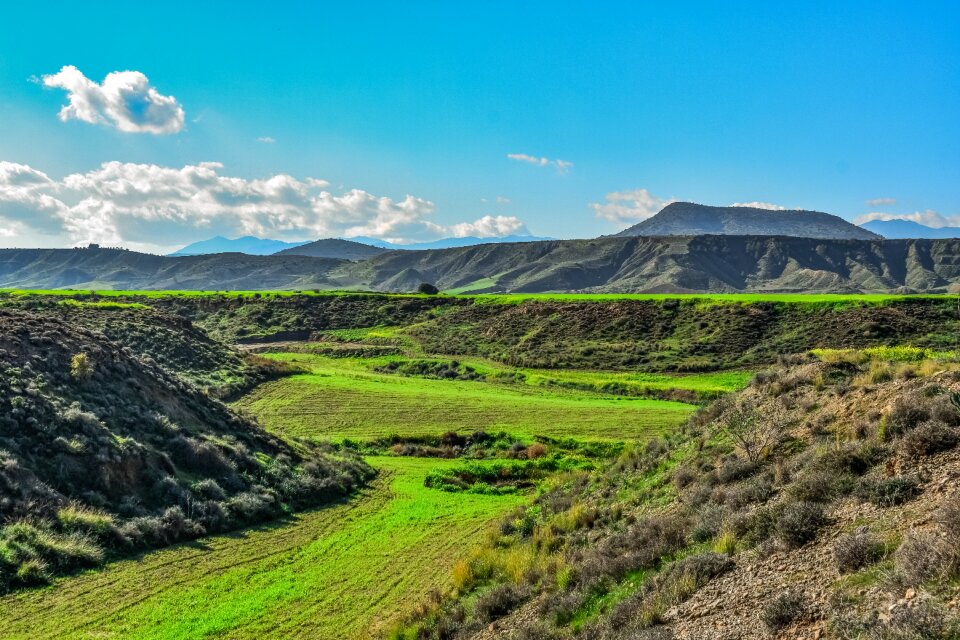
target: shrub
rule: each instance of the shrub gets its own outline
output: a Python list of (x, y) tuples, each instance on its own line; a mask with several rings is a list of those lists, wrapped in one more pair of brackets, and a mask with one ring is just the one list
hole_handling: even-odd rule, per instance
[(910, 456), (918, 456), (929, 455), (954, 448), (960, 441), (960, 431), (938, 420), (927, 420), (916, 427), (904, 436), (901, 445), (904, 452)]
[(915, 533), (907, 536), (894, 555), (896, 577), (906, 586), (919, 586), (932, 581), (938, 581), (956, 574), (960, 568), (960, 550), (945, 537), (934, 533)]
[(486, 623), (504, 616), (529, 596), (529, 590), (510, 583), (496, 586), (477, 598), (474, 611), (477, 618), (482, 622)]
[(799, 547), (814, 539), (826, 520), (822, 504), (805, 501), (791, 502), (785, 506), (776, 523), (776, 531), (779, 537), (789, 546), (794, 548)]
[(794, 591), (788, 591), (777, 596), (763, 607), (760, 617), (765, 626), (772, 632), (777, 632), (787, 627), (800, 617), (804, 611), (804, 601), (801, 593)]
[(78, 353), (71, 357), (71, 362), (70, 375), (76, 380), (81, 382), (89, 380), (93, 376), (94, 370), (94, 366), (92, 361), (86, 353)]
[(884, 547), (877, 537), (865, 528), (861, 528), (853, 533), (838, 538), (831, 549), (840, 574), (853, 572), (878, 561), (883, 557)]
[(927, 408), (925, 399), (918, 396), (898, 397), (887, 415), (884, 423), (886, 436), (898, 436), (907, 433), (923, 422), (930, 419), (930, 414)]
[(80, 505), (71, 505), (60, 510), (57, 514), (57, 519), (62, 528), (67, 531), (77, 531), (90, 534), (102, 540), (114, 531), (114, 524), (113, 517), (109, 514)]
[(419, 285), (417, 289), (418, 293), (429, 295), (436, 295), (439, 293), (439, 289), (433, 284), (424, 282)]
[(827, 503), (836, 497), (849, 492), (853, 485), (850, 475), (845, 473), (839, 473), (828, 468), (823, 468), (817, 464), (808, 468), (797, 477), (789, 487), (788, 494), (800, 501)]
[(919, 480), (914, 476), (909, 476), (895, 476), (887, 478), (869, 476), (862, 479), (855, 490), (856, 495), (860, 498), (882, 507), (888, 507), (902, 504), (919, 494)]

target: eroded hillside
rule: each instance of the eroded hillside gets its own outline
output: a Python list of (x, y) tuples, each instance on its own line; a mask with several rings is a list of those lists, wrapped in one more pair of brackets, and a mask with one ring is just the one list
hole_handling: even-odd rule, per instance
[[(0, 309), (0, 481), (3, 487), (0, 509), (0, 591), (40, 583), (57, 574), (102, 562), (109, 555), (142, 547), (159, 546), (276, 517), (291, 509), (325, 503), (344, 497), (367, 478), (370, 470), (361, 462), (315, 450), (297, 449), (260, 429), (190, 383), (189, 378), (205, 366), (243, 366), (221, 352), (225, 347), (199, 339), (194, 369), (179, 377), (168, 370), (179, 366), (176, 354), (167, 354), (162, 343), (169, 318), (155, 325), (140, 318), (140, 332), (121, 332), (119, 318), (102, 320), (79, 309), (51, 309)], [(141, 339), (146, 328), (155, 328), (150, 340), (156, 361)], [(190, 327), (181, 326), (181, 343), (190, 345)], [(83, 325), (101, 325), (117, 339)]]

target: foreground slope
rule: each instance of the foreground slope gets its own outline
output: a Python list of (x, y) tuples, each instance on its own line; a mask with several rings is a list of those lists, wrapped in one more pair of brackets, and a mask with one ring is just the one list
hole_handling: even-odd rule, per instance
[(805, 210), (773, 210), (742, 206), (718, 207), (686, 202), (673, 202), (652, 217), (615, 234), (619, 236), (672, 236), (727, 235), (787, 236), (824, 239), (859, 239), (864, 240), (879, 239), (883, 237), (865, 228), (859, 227), (832, 214)]
[(319, 505), (345, 497), (370, 474), (360, 461), (294, 447), (258, 427), (149, 357), (56, 311), (0, 309), (0, 522), (0, 593), (42, 583), (59, 574), (96, 565), (113, 556), (142, 548), (163, 545), (270, 519), (296, 508)]
[(760, 637), (954, 640), (960, 633), (960, 373), (960, 353), (926, 354), (920, 349), (821, 352), (821, 360), (799, 357), (756, 378), (750, 388), (716, 403), (693, 418), (683, 431), (625, 454), (605, 472), (557, 482), (520, 516), (509, 520), (455, 569), (455, 585), (446, 598), (427, 601), (393, 637), (443, 639), (529, 638), (623, 640), (649, 639), (734, 640)]

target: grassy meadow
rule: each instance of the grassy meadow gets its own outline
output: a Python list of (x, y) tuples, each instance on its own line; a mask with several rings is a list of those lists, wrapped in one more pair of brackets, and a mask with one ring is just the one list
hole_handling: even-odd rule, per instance
[(368, 459), (381, 475), (364, 493), (347, 503), (298, 515), (282, 522), (232, 535), (205, 539), (111, 564), (105, 569), (62, 580), (48, 588), (0, 598), (0, 637), (7, 639), (100, 638), (150, 639), (225, 638), (237, 639), (284, 638), (330, 639), (364, 637), (390, 625), (425, 597), (431, 588), (447, 588), (453, 566), (466, 549), (480, 542), (490, 521), (529, 499), (522, 495), (496, 496), (446, 492), (423, 487), (427, 472), (458, 464), (456, 460), (377, 457)]
[[(332, 358), (315, 354), (269, 354), (274, 358), (306, 366), (310, 372), (266, 383), (236, 403), (236, 408), (257, 416), (266, 428), (278, 434), (316, 440), (370, 439), (386, 435), (414, 436), (433, 435), (445, 432), (506, 431), (516, 437), (529, 439), (536, 435), (588, 439), (626, 440), (656, 436), (680, 424), (695, 408), (692, 404), (647, 398), (623, 397), (555, 386), (435, 379), (379, 373), (369, 368), (369, 359)], [(695, 380), (693, 375), (678, 380)]]

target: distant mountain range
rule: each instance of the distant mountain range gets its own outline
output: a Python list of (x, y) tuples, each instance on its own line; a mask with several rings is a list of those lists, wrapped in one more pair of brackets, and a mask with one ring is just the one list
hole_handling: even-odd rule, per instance
[(614, 235), (617, 236), (689, 236), (712, 235), (763, 236), (784, 236), (826, 239), (879, 239), (878, 234), (850, 223), (837, 216), (821, 212), (801, 210), (772, 210), (748, 207), (716, 207), (687, 202), (676, 202), (666, 206), (654, 216)]
[(114, 249), (0, 249), (0, 288), (157, 289), (359, 289), (389, 291), (414, 291), (421, 282), (431, 282), (446, 291), (469, 293), (496, 292), (645, 292), (668, 293), (744, 292), (941, 292), (960, 286), (960, 240), (847, 240), (748, 236), (710, 235), (695, 237), (612, 237), (599, 239), (487, 244), (439, 250), (391, 251), (360, 261), (287, 255), (255, 256), (233, 253), (186, 257), (164, 257)]
[(220, 236), (193, 243), (169, 255), (174, 256), (186, 256), (236, 252), (252, 255), (271, 255), (285, 249), (296, 247), (307, 243), (309, 241), (297, 242), (286, 242), (278, 240), (260, 238), (252, 236), (246, 236), (234, 239), (230, 239)]
[[(390, 250), (424, 250), (470, 246), (489, 243), (520, 242), (529, 242), (553, 239), (552, 238), (523, 235), (513, 235), (500, 237), (482, 238), (476, 237), (446, 238), (434, 241), (406, 244), (397, 244), (370, 237), (359, 237), (347, 239), (328, 238), (315, 241), (287, 242), (250, 236), (233, 239), (224, 238), (220, 236), (206, 240), (193, 243), (169, 255), (174, 256), (186, 256), (236, 252), (251, 255), (271, 255), (283, 252), (289, 255), (300, 255), (361, 260), (383, 252), (381, 251), (372, 252), (362, 247)], [(306, 245), (311, 248), (300, 251), (289, 251)]]
[(355, 237), (350, 240), (386, 249), (401, 250), (423, 250), (453, 248), (495, 243), (535, 242), (536, 241), (552, 240), (555, 238), (526, 235), (508, 235), (510, 236), (490, 237), (484, 238), (474, 237), (446, 238), (434, 241), (405, 244), (393, 243), (369, 237)]
[(886, 221), (877, 220), (864, 223), (861, 227), (890, 239), (927, 238), (933, 239), (942, 238), (960, 238), (960, 227), (945, 227), (935, 228), (912, 221), (895, 219)]

